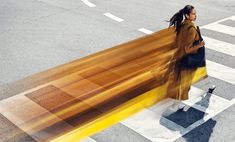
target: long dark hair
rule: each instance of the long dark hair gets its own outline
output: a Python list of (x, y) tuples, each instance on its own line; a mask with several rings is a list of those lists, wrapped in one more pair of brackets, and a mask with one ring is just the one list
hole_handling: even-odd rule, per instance
[(194, 6), (190, 5), (186, 5), (183, 9), (179, 10), (179, 12), (175, 13), (170, 19), (169, 27), (173, 25), (175, 26), (177, 34), (179, 33), (181, 26), (182, 20), (183, 22), (183, 17), (187, 18), (186, 17), (185, 15), (187, 14), (188, 16), (192, 11), (193, 8), (194, 10)]

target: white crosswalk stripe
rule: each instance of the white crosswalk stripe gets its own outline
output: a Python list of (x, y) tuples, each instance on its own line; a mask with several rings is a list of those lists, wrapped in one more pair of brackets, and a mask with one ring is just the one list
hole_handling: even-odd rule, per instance
[(231, 100), (233, 101), (231, 102), (235, 103), (235, 98)]
[(235, 45), (233, 44), (232, 44), (225, 42), (210, 38), (210, 37), (203, 36), (204, 41), (205, 39), (206, 44), (206, 48), (217, 51), (218, 52), (219, 52), (233, 56), (235, 56)]
[(210, 24), (202, 27), (204, 28), (215, 31), (222, 33), (227, 34), (234, 36), (235, 36), (235, 28), (233, 27), (228, 26), (220, 24), (214, 23), (215, 24)]
[(90, 138), (87, 138), (80, 141), (81, 142), (97, 142), (95, 140)]
[(235, 21), (235, 16), (233, 16), (229, 19)]
[(207, 67), (208, 75), (221, 80), (225, 81), (234, 85), (235, 85), (235, 69), (219, 64), (208, 60), (206, 62)]
[(193, 87), (192, 86), (192, 90), (190, 92), (190, 99), (183, 102), (186, 104), (202, 111), (209, 114), (197, 120), (197, 121), (186, 128), (183, 127), (170, 120), (169, 120), (163, 116), (162, 117), (162, 113), (167, 113), (168, 109), (167, 109), (174, 101), (171, 99), (167, 99), (155, 105), (148, 109), (146, 109), (140, 112), (121, 122), (124, 125), (139, 133), (139, 134), (152, 141), (155, 142), (161, 141), (162, 142), (172, 141), (175, 140), (203, 123), (210, 118), (216, 115), (228, 107), (232, 105), (232, 102), (217, 96), (213, 95), (211, 95), (209, 102), (204, 102), (207, 106), (200, 105), (200, 102), (202, 102), (206, 100), (202, 97), (198, 97), (202, 94), (203, 91), (197, 88)]
[[(219, 23), (223, 22), (227, 20), (234, 20), (235, 22), (235, 14), (234, 16), (228, 17), (214, 22), (210, 23), (211, 24)], [(205, 25), (200, 28), (205, 28), (203, 27), (208, 25), (206, 25)]]

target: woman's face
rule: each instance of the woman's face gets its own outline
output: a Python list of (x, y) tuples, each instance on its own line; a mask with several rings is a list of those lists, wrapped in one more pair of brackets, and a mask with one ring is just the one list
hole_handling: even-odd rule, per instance
[(195, 8), (194, 10), (193, 8), (191, 12), (188, 16), (188, 14), (186, 14), (186, 18), (191, 21), (196, 21), (197, 15)]

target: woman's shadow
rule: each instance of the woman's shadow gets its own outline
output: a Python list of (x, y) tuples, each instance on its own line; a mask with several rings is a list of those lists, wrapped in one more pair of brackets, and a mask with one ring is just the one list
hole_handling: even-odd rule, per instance
[(181, 109), (175, 112), (171, 112), (167, 109), (162, 115), (160, 120), (160, 124), (166, 127), (171, 130), (175, 131), (179, 131), (183, 138), (188, 142), (208, 142), (212, 133), (213, 133), (213, 129), (216, 124), (216, 121), (211, 118), (205, 123), (205, 118), (209, 116), (206, 110), (207, 110), (209, 105), (211, 96), (212, 94), (208, 92), (201, 96), (201, 99), (190, 107), (186, 105), (185, 107), (189, 107), (186, 109)]

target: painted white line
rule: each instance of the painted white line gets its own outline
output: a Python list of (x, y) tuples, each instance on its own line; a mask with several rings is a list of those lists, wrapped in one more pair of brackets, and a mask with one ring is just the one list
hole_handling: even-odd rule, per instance
[(209, 95), (203, 90), (200, 89), (193, 86), (192, 86), (190, 91), (189, 93), (189, 97), (190, 99), (183, 101), (183, 103), (188, 105), (189, 106), (197, 109), (201, 111), (209, 114), (210, 115), (214, 115), (216, 111), (217, 112), (218, 112), (223, 109), (227, 107), (228, 104), (231, 104), (231, 101), (221, 97), (213, 94)]
[(207, 94), (203, 95), (203, 96), (193, 100), (192, 99), (184, 101), (182, 102), (184, 103), (203, 112), (207, 113), (212, 116), (213, 115), (215, 115), (215, 113), (225, 108), (229, 104), (231, 104), (231, 101), (228, 100), (218, 96), (211, 94), (213, 95), (205, 95)]
[(227, 103), (225, 107), (222, 109), (218, 111), (213, 114), (209, 114), (205, 116), (200, 120), (194, 123), (187, 128), (185, 130), (183, 133), (182, 132), (180, 137), (176, 137), (172, 139), (171, 140), (171, 141), (175, 141), (182, 136), (193, 130), (195, 128), (201, 125), (206, 122), (210, 119), (214, 117), (219, 114), (233, 105), (235, 104), (233, 103), (229, 102), (231, 103)]
[(148, 30), (144, 28), (141, 28), (137, 30), (146, 34), (151, 34), (155, 32)]
[(123, 19), (122, 19), (110, 13), (104, 13), (104, 15), (116, 21), (121, 22), (125, 20)]
[(235, 104), (235, 97), (233, 100), (232, 98), (232, 103)]
[(163, 142), (167, 141), (171, 138), (177, 136), (175, 135), (179, 135), (179, 132), (177, 131), (173, 131), (169, 129), (165, 126), (165, 124), (170, 127), (175, 129), (176, 130), (182, 130), (182, 127), (178, 127), (178, 125), (166, 119), (161, 119), (161, 115), (158, 114), (148, 109), (146, 109), (134, 115), (123, 121), (121, 121), (121, 123), (134, 131), (138, 133), (142, 136), (150, 140), (151, 141), (159, 141)]
[(206, 106), (203, 106), (204, 102), (206, 99), (201, 95), (205, 93), (206, 92), (196, 87), (192, 87), (190, 91), (190, 99), (186, 101), (183, 102), (197, 109), (199, 105), (201, 107), (200, 111), (205, 112), (209, 114), (203, 116), (202, 118), (186, 128), (183, 127), (170, 120), (169, 120), (163, 116), (162, 117), (162, 113), (166, 114), (169, 113), (167, 112), (172, 113), (171, 111), (167, 109), (174, 101), (173, 99), (166, 99), (156, 104), (148, 109), (144, 109), (144, 110), (132, 116), (125, 120), (120, 122), (121, 123), (139, 134), (144, 137), (154, 142), (159, 142), (157, 141), (166, 142), (173, 141), (179, 138), (183, 135), (189, 132), (198, 126), (204, 123), (211, 118), (218, 114), (233, 104), (230, 101), (225, 99), (218, 96), (213, 95), (209, 98), (207, 103)]
[(235, 21), (235, 16), (233, 16), (228, 19)]
[(195, 100), (200, 97), (204, 95), (205, 95), (206, 91), (203, 90), (193, 86), (191, 86), (189, 93), (189, 97), (190, 99), (188, 100), (192, 100), (190, 101)]
[(224, 81), (232, 84), (235, 85), (235, 69), (219, 64), (208, 60), (206, 60), (206, 64), (208, 73), (208, 75), (213, 77)]
[(215, 31), (222, 33), (228, 34), (234, 36), (235, 36), (235, 28), (233, 27), (228, 26), (220, 24), (215, 23), (213, 24), (209, 24), (202, 27), (204, 28)]
[(203, 35), (203, 39), (204, 39), (206, 44), (206, 48), (220, 52), (226, 54), (233, 56), (235, 56), (235, 45), (233, 44), (232, 44), (225, 42), (214, 39), (204, 36)]
[(92, 3), (87, 0), (81, 0), (83, 3), (90, 7), (96, 7), (96, 5)]
[(97, 142), (95, 140), (88, 137), (88, 138), (82, 140), (79, 142)]
[[(212, 23), (209, 24), (214, 24), (222, 22), (228, 20), (235, 20), (235, 15), (230, 17), (229, 17), (216, 21)], [(203, 25), (202, 28), (204, 27)], [(206, 26), (206, 25), (205, 24), (205, 26)]]

